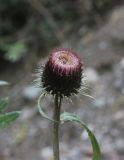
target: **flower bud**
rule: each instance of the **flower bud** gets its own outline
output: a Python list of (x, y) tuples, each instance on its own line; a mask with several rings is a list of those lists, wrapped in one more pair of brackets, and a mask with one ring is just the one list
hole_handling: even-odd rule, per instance
[(68, 49), (58, 49), (54, 51), (53, 51), (50, 56), (44, 67), (41, 79), (41, 82), (46, 91), (51, 94), (54, 95), (58, 94), (58, 95), (62, 97), (66, 96), (69, 97), (74, 94), (77, 94), (81, 86), (82, 74), (83, 69), (83, 65), (80, 59), (77, 55), (77, 54), (72, 51)]

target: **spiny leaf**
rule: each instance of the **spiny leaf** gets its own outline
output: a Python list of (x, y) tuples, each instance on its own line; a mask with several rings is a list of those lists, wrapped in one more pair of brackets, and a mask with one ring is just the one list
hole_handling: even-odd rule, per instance
[(18, 118), (21, 112), (17, 111), (13, 112), (11, 112), (3, 114), (0, 114), (0, 128), (3, 128), (7, 126), (12, 122)]
[(66, 112), (65, 112), (61, 114), (61, 120), (62, 122), (67, 121), (74, 121), (79, 123), (87, 132), (91, 142), (93, 150), (93, 159), (91, 160), (101, 160), (101, 156), (100, 149), (99, 145), (94, 135), (91, 131), (80, 118), (81, 117), (79, 117), (76, 115)]
[(9, 101), (8, 97), (0, 99), (0, 112), (4, 110), (7, 106)]

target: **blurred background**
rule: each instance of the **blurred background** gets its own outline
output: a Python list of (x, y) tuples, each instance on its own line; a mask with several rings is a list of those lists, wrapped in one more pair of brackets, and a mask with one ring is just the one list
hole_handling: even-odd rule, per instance
[[(40, 92), (40, 88), (34, 88), (33, 82), (34, 78), (33, 74), (34, 74), (38, 64), (43, 64), (51, 50), (60, 47), (71, 48), (79, 54), (83, 60), (85, 65), (85, 73), (88, 79), (90, 88), (90, 93), (95, 99), (95, 100), (85, 97), (73, 98), (73, 105), (65, 101), (63, 102), (62, 111), (68, 111), (78, 114), (95, 134), (100, 144), (102, 153), (102, 160), (124, 160), (124, 75), (124, 0), (48, 0), (0, 0), (0, 80), (8, 81), (10, 85), (5, 87), (1, 87), (0, 92), (0, 97), (8, 96), (10, 100), (8, 111), (21, 110), (22, 114), (17, 121), (6, 129), (0, 130), (0, 160), (52, 160), (52, 141), (51, 132), (52, 124), (40, 116), (37, 107), (37, 99)], [(64, 160), (78, 160), (82, 159), (86, 160), (90, 160), (92, 156), (92, 149), (86, 133), (76, 124), (67, 123), (61, 127), (60, 141), (61, 159)], [(47, 97), (43, 102), (43, 105), (48, 114), (52, 115), (53, 107), (53, 101), (51, 101), (51, 97)]]

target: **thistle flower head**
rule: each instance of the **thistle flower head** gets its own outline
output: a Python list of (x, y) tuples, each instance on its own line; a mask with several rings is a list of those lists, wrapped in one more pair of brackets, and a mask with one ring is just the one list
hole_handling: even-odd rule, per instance
[(81, 72), (82, 68), (81, 70), (82, 65), (79, 58), (75, 53), (70, 50), (64, 49), (60, 49), (55, 51), (51, 54), (51, 55), (49, 59), (48, 63), (50, 66), (51, 67), (52, 67), (53, 72), (54, 72), (58, 75), (62, 77), (63, 76), (70, 76), (78, 72)]
[(72, 95), (78, 94), (79, 90), (81, 89), (82, 83), (82, 79), (83, 73), (82, 75), (83, 69), (83, 63), (82, 63), (80, 58), (78, 57), (76, 53), (69, 49), (56, 49), (58, 50), (54, 50), (49, 57), (49, 58), (42, 70), (42, 72), (40, 72), (40, 83), (46, 92), (51, 94), (53, 95), (57, 95), (57, 94), (62, 97), (69, 97)]

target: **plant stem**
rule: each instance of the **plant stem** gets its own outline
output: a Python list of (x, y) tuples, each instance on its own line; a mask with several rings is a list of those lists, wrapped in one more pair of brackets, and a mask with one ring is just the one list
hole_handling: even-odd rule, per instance
[(54, 160), (59, 160), (59, 131), (60, 117), (61, 104), (61, 100), (60, 96), (56, 95), (55, 98), (55, 105), (53, 118), (55, 121), (53, 123), (53, 148)]

